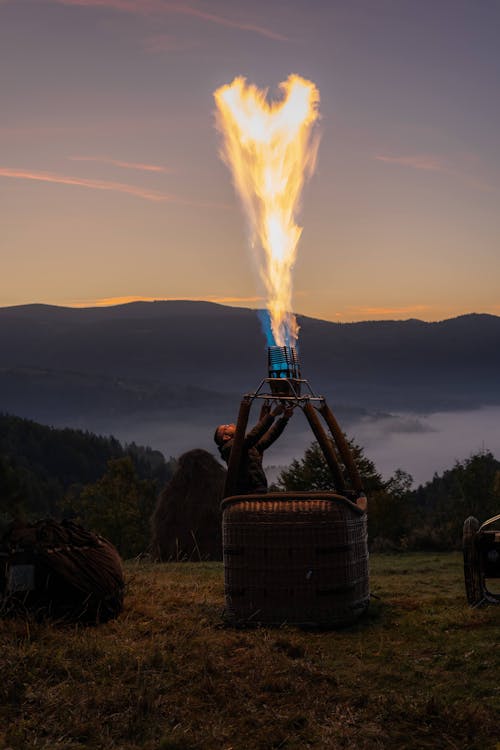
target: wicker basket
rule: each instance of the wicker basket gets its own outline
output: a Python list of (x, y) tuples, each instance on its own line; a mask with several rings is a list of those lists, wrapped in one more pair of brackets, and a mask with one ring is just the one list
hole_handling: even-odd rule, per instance
[(225, 618), (231, 624), (276, 624), (289, 623), (325, 627), (345, 625), (354, 622), (366, 609), (369, 602), (369, 587), (366, 513), (345, 497), (332, 493), (297, 492), (228, 497), (223, 502), (223, 544), (226, 606)]
[(124, 582), (121, 560), (116, 548), (107, 540), (70, 521), (58, 522), (50, 518), (32, 523), (13, 524), (0, 539), (0, 615), (32, 612), (38, 620), (47, 617), (63, 620), (95, 623), (104, 622), (117, 617), (123, 608)]

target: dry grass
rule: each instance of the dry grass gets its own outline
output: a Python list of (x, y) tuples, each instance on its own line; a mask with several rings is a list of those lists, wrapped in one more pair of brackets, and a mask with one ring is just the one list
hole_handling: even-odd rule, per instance
[(411, 555), (399, 556), (373, 555), (371, 585), (375, 595), (366, 618), (355, 627), (335, 632), (305, 632), (291, 627), (237, 631), (221, 628), (223, 601), (221, 564), (129, 564), (125, 613), (116, 621), (94, 629), (19, 621), (0, 621), (2, 678), (0, 685), (0, 748), (65, 748), (120, 748), (127, 750), (233, 750), (369, 748), (500, 750), (500, 700), (499, 675), (500, 607), (470, 611), (465, 604), (460, 555)]

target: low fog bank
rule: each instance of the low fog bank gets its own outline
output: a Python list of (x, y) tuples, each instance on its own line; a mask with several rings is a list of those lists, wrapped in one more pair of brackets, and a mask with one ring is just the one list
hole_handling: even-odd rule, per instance
[[(490, 450), (498, 459), (500, 455), (500, 407), (486, 407), (476, 410), (449, 412), (440, 412), (423, 415), (404, 413), (368, 416), (340, 423), (342, 427), (358, 444), (364, 447), (366, 455), (372, 460), (386, 480), (399, 468), (408, 472), (414, 477), (414, 486), (430, 481), (435, 473), (440, 473), (452, 467), (456, 461), (461, 461), (482, 450)], [(311, 432), (307, 430), (296, 435), (297, 441), (294, 445), (283, 443), (276, 446), (273, 454), (269, 451), (269, 463), (278, 466), (288, 465), (293, 458), (301, 457), (305, 448), (312, 442)], [(279, 470), (273, 467), (268, 475), (274, 479)]]
[[(341, 427), (365, 449), (366, 455), (374, 461), (379, 471), (387, 478), (399, 467), (413, 475), (416, 485), (431, 480), (433, 475), (452, 467), (455, 461), (464, 459), (481, 450), (489, 450), (500, 458), (500, 407), (485, 407), (477, 410), (416, 415), (408, 413), (360, 415), (353, 411), (336, 410)], [(216, 409), (201, 412), (169, 413), (144, 421), (122, 419), (113, 424), (108, 421), (87, 427), (103, 434), (113, 433), (121, 441), (148, 445), (161, 451), (166, 457), (175, 456), (196, 447), (203, 448), (218, 456), (213, 439), (214, 428), (219, 422), (235, 420), (236, 408), (234, 413), (223, 414)], [(266, 452), (266, 463), (269, 468), (268, 475), (271, 480), (275, 478), (281, 467), (289, 465), (294, 458), (300, 458), (313, 440), (313, 436), (303, 414), (297, 412), (280, 440)], [(250, 420), (250, 427), (257, 419), (257, 410), (253, 410)]]
[(385, 477), (389, 477), (397, 468), (401, 468), (413, 475), (416, 485), (431, 480), (435, 472), (440, 473), (449, 468), (458, 460), (462, 460), (482, 450), (489, 450), (498, 458), (500, 454), (500, 407), (484, 407), (476, 410), (453, 412), (441, 412), (420, 416), (400, 414), (388, 419), (363, 419), (351, 426), (350, 431), (356, 441), (365, 447), (367, 455), (372, 459)]
[[(93, 423), (92, 430), (104, 435), (110, 432), (122, 442), (148, 445), (161, 451), (166, 458), (178, 456), (184, 452), (196, 448), (202, 448), (218, 456), (218, 451), (214, 441), (214, 432), (218, 424), (234, 422), (237, 417), (239, 402), (235, 402), (234, 409), (223, 411), (207, 410), (175, 412), (171, 411), (155, 418), (139, 421), (134, 417), (113, 422)], [(283, 436), (265, 453), (269, 464), (288, 465), (293, 458), (302, 456), (305, 449), (314, 439), (304, 415), (297, 409)], [(251, 413), (248, 425), (249, 430), (258, 420), (258, 409), (254, 408)], [(347, 422), (352, 420), (342, 419), (342, 426), (346, 429)]]

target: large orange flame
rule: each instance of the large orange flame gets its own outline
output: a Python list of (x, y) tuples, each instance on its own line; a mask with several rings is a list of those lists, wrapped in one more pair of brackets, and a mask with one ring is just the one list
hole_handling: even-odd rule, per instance
[(246, 79), (241, 77), (215, 91), (217, 125), (223, 136), (221, 156), (232, 172), (235, 187), (241, 199), (250, 224), (253, 246), (259, 245), (259, 274), (265, 286), (273, 336), (277, 345), (293, 345), (297, 339), (298, 325), (292, 311), (292, 271), (296, 258), (297, 246), (302, 230), (295, 221), (304, 182), (312, 173), (315, 167), (319, 137), (313, 126), (319, 115), (319, 91), (313, 83), (295, 75), (291, 76), (279, 85), (284, 97), (280, 101), (269, 103), (266, 98), (268, 91), (247, 84)]

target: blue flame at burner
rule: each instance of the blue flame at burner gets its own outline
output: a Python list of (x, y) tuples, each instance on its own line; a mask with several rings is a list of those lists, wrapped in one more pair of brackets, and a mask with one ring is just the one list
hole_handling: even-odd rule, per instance
[(262, 309), (257, 311), (258, 316), (260, 320), (264, 334), (266, 338), (267, 344), (268, 347), (277, 345), (272, 331), (271, 325), (271, 321), (269, 311), (265, 309), (263, 311)]
[[(277, 346), (277, 343), (274, 336), (271, 325), (271, 320), (269, 312), (267, 309), (259, 309), (257, 312), (266, 340), (268, 347)], [(298, 347), (297, 342), (292, 343), (289, 327), (285, 321), (283, 325), (285, 337), (285, 346), (289, 347), (293, 345), (298, 352)]]

